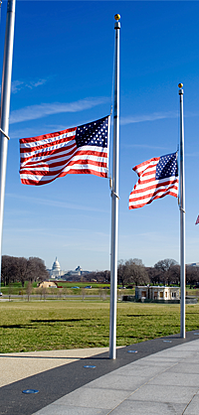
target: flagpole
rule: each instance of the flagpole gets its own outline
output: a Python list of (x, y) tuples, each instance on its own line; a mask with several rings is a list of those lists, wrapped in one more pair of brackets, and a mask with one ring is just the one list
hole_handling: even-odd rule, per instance
[(119, 93), (120, 87), (119, 83), (120, 67), (120, 21), (120, 15), (116, 14), (115, 17), (116, 22), (114, 27), (115, 31), (115, 72), (114, 95), (114, 108), (113, 115), (114, 119), (113, 124), (113, 161), (112, 184), (112, 189), (111, 193), (112, 201), (112, 209), (111, 232), (111, 281), (110, 304), (110, 324), (109, 347), (109, 359), (116, 359), (116, 327), (117, 305), (117, 273), (118, 251), (118, 212), (119, 194), (118, 196), (119, 188)]
[(183, 103), (183, 96), (184, 92), (182, 88), (184, 84), (180, 83), (178, 85), (179, 89), (180, 103), (180, 262), (181, 270), (180, 274), (181, 288), (181, 332), (180, 334), (182, 338), (186, 338), (185, 325), (185, 195), (184, 172), (184, 126)]
[[(8, 0), (7, 7), (7, 13), (6, 28), (4, 50), (4, 55), (2, 76), (1, 97), (1, 112), (0, 145), (0, 259), (2, 252), (2, 244), (3, 222), (4, 209), (5, 189), (6, 174), (7, 156), (9, 122), (10, 106), (11, 83), (13, 52), (14, 34), (15, 12), (16, 0)], [(0, 261), (0, 294), (1, 292), (1, 259)]]

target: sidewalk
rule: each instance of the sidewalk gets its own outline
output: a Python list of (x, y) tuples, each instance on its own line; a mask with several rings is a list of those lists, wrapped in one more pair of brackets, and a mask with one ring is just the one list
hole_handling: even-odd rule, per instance
[[(169, 414), (182, 415), (199, 415), (199, 332), (190, 332), (185, 339), (180, 339), (178, 335), (165, 338), (153, 340), (122, 348), (117, 349), (117, 360), (109, 360), (107, 349), (68, 350), (48, 352), (40, 352), (0, 355), (0, 368), (3, 385), (0, 389), (0, 415), (6, 414), (11, 415), (106, 415), (110, 414), (117, 415), (165, 415)], [(40, 392), (34, 394), (24, 394), (23, 389), (36, 389)]]
[(0, 387), (5, 386), (12, 383), (46, 371), (61, 366), (86, 358), (94, 356), (100, 353), (107, 352), (108, 348), (89, 348), (85, 349), (61, 350), (33, 352), (10, 353), (0, 354)]
[(72, 392), (56, 401), (52, 404), (35, 413), (34, 415), (96, 415), (94, 414), (106, 415), (110, 414), (117, 415), (145, 415), (165, 415), (169, 414), (182, 415), (199, 415), (199, 340), (197, 340), (162, 351), (127, 365), (99, 378)]

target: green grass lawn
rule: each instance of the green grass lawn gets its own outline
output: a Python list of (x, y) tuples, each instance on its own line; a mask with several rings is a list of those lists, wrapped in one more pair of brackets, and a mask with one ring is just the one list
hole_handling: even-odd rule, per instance
[[(0, 353), (27, 351), (45, 350), (77, 348), (94, 347), (104, 347), (109, 345), (109, 303), (101, 301), (90, 302), (88, 301), (74, 301), (0, 302)], [(147, 340), (180, 332), (180, 305), (127, 303), (118, 303), (117, 320), (117, 346), (123, 346)], [(199, 329), (199, 305), (186, 305), (186, 331)]]

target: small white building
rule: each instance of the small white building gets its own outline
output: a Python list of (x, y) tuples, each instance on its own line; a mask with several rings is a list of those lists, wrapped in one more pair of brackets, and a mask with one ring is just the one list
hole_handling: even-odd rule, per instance
[(138, 300), (146, 300), (144, 299), (153, 300), (180, 300), (180, 291), (179, 287), (156, 286), (155, 286), (136, 286), (135, 289), (135, 298)]

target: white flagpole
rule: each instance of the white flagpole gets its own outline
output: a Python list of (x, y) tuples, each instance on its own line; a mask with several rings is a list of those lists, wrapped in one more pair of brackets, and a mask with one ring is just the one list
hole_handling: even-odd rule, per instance
[(12, 65), (13, 53), (14, 34), (15, 12), (16, 0), (8, 0), (7, 7), (6, 34), (5, 32), (4, 58), (3, 65), (2, 79), (1, 94), (1, 112), (0, 145), (0, 294), (1, 292), (1, 264), (2, 244), (3, 222), (4, 209), (5, 187), (6, 175), (7, 155), (9, 120), (10, 106), (11, 84)]
[(112, 184), (112, 189), (111, 193), (112, 199), (112, 211), (111, 234), (111, 281), (110, 304), (110, 324), (109, 347), (109, 359), (116, 359), (116, 327), (117, 305), (117, 273), (118, 251), (118, 210), (119, 194), (118, 196), (119, 188), (119, 94), (120, 90), (119, 86), (120, 64), (120, 15), (116, 14), (115, 17), (116, 22), (115, 23), (115, 72), (114, 97), (114, 108), (113, 115), (114, 119), (113, 126), (113, 161)]
[(185, 326), (185, 195), (184, 172), (184, 126), (183, 103), (183, 96), (184, 92), (182, 88), (184, 84), (180, 83), (178, 85), (179, 89), (180, 103), (180, 260), (181, 270), (180, 274), (181, 288), (181, 337), (184, 338), (186, 337)]

